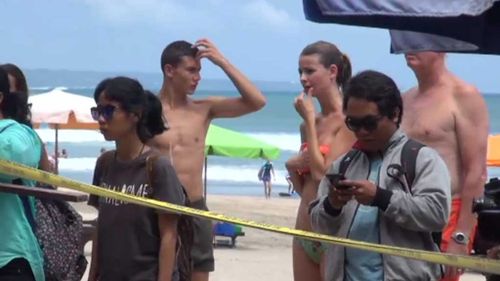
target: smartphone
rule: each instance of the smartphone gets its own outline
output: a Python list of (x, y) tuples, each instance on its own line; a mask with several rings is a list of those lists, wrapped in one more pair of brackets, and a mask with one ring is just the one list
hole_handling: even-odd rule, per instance
[(344, 175), (342, 174), (326, 174), (325, 176), (328, 178), (332, 186), (333, 186), (337, 189), (345, 190), (351, 188), (351, 186), (339, 184), (339, 181), (344, 180), (346, 179)]

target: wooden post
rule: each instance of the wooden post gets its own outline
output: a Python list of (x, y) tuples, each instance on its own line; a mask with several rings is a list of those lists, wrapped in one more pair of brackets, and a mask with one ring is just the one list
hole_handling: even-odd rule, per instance
[(58, 163), (59, 159), (58, 152), (59, 152), (58, 145), (58, 131), (59, 125), (57, 124), (55, 124), (55, 152), (54, 156), (55, 160), (55, 174), (58, 174)]

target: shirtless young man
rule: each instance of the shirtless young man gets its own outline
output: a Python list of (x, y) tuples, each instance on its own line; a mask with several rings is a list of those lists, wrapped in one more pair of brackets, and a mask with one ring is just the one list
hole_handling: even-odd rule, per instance
[[(418, 86), (409, 90), (403, 97), (405, 111), (402, 126), (409, 136), (437, 150), (448, 166), (451, 178), (453, 201), (449, 224), (443, 231), (441, 249), (448, 253), (468, 255), (470, 251), (476, 223), (475, 217), (472, 212), (472, 199), (482, 196), (486, 175), (486, 153), (489, 128), (489, 122), (486, 104), (477, 89), (473, 86), (463, 81), (449, 71), (445, 66), (445, 53), (427, 52), (405, 54), (407, 64), (414, 72), (418, 81)], [(454, 268), (447, 268), (444, 280), (458, 280), (461, 270)]]
[[(261, 109), (266, 104), (266, 99), (255, 85), (250, 82), (246, 77), (223, 56), (212, 42), (206, 39), (200, 39), (194, 45), (185, 41), (175, 41), (168, 45), (164, 50), (161, 57), (161, 65), (164, 79), (160, 94), (164, 115), (170, 129), (154, 139), (152, 144), (163, 153), (169, 156), (181, 182), (185, 188), (193, 208), (208, 210), (203, 196), (202, 171), (204, 159), (205, 138), (212, 119), (217, 118), (241, 116)], [(191, 98), (201, 78), (200, 74), (201, 66), (200, 62), (201, 58), (206, 58), (223, 70), (231, 80), (242, 96), (233, 98), (217, 97), (211, 97), (196, 100)], [(210, 220), (203, 220), (195, 218), (194, 241), (192, 254), (193, 262), (193, 281), (208, 280), (209, 272), (214, 271), (214, 262), (212, 244), (212, 226)]]

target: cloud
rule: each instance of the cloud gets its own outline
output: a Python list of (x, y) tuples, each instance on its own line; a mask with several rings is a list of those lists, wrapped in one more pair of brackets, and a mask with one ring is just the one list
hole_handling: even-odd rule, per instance
[(194, 0), (190, 1), (172, 0), (82, 0), (102, 18), (113, 24), (120, 25), (146, 24), (155, 26), (163, 25), (165, 29), (190, 29), (194, 30), (205, 29), (223, 29), (229, 27), (236, 29), (241, 25), (246, 24), (271, 31), (279, 31), (288, 30), (299, 26), (298, 22), (291, 17), (286, 10), (277, 7), (266, 0), (247, 0), (243, 1), (225, 0)]
[[(94, 10), (104, 19), (111, 23), (119, 25), (134, 24), (164, 25), (165, 28), (177, 28), (181, 25), (196, 26), (192, 21), (194, 19), (205, 18), (205, 12), (201, 9), (195, 9), (186, 5), (184, 1), (166, 0), (83, 0), (86, 4)], [(217, 3), (212, 0), (208, 3)]]
[(298, 23), (290, 16), (286, 10), (277, 8), (267, 1), (265, 0), (253, 0), (248, 2), (240, 8), (244, 16), (249, 20), (256, 21), (265, 27), (269, 27), (282, 30), (281, 29), (285, 28), (287, 29), (291, 27), (297, 27)]

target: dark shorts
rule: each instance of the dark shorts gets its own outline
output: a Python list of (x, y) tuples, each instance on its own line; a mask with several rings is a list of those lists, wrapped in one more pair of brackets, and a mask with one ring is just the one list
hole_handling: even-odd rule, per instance
[(262, 177), (262, 181), (267, 182), (269, 182), (271, 180), (271, 176), (269, 175), (263, 175)]
[(23, 258), (15, 258), (8, 263), (4, 267), (0, 268), (0, 280), (5, 281), (35, 281), (31, 268), (27, 260)]
[[(191, 254), (193, 265), (193, 271), (198, 272), (210, 272), (214, 271), (213, 237), (213, 229), (211, 220), (197, 218), (193, 216), (194, 238)], [(201, 200), (195, 202), (191, 202), (190, 207), (202, 210), (208, 210), (205, 200), (201, 198)]]

